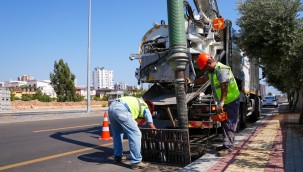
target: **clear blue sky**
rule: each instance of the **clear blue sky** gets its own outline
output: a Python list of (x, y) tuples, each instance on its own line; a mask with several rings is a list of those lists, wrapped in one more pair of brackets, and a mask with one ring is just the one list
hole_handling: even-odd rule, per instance
[[(0, 0), (0, 19), (1, 23), (0, 32), (0, 64), (1, 68), (0, 81), (17, 80), (17, 77), (23, 75), (30, 75), (39, 80), (49, 80), (49, 75), (53, 70), (54, 61), (62, 58), (69, 66), (72, 72), (76, 75), (79, 85), (86, 85), (87, 67), (88, 13), (88, 0)], [(92, 0), (91, 35), (91, 71), (96, 67), (103, 67), (114, 71), (114, 82), (124, 82), (130, 85), (136, 85), (135, 68), (139, 66), (137, 61), (130, 61), (128, 57), (133, 53), (137, 53), (140, 41), (144, 34), (151, 28), (154, 21), (160, 23), (161, 19), (167, 21), (167, 0), (112, 0), (108, 1), (102, 0)], [(235, 4), (235, 0), (218, 0), (220, 11), (225, 18), (235, 21), (236, 17)]]
[[(71, 70), (76, 76), (79, 85), (86, 85), (87, 69), (88, 17), (88, 0), (0, 0), (0, 19), (1, 23), (0, 32), (0, 64), (1, 70), (0, 77), (0, 81), (17, 80), (17, 77), (23, 75), (30, 75), (39, 80), (49, 80), (49, 75), (53, 70), (54, 61), (62, 58), (69, 66)], [(129, 85), (136, 85), (137, 81), (134, 74), (137, 67), (139, 66), (138, 61), (130, 61), (128, 57), (133, 53), (137, 53), (139, 44), (142, 37), (152, 26), (153, 21), (160, 23), (161, 19), (167, 21), (167, 0), (112, 0), (108, 1), (100, 0), (92, 0), (91, 33), (91, 71), (96, 67), (103, 67), (114, 71), (114, 82), (123, 82)], [(236, 10), (236, 0), (218, 0), (220, 12), (223, 17), (230, 20), (234, 23), (234, 28), (238, 29), (235, 23), (238, 16)]]

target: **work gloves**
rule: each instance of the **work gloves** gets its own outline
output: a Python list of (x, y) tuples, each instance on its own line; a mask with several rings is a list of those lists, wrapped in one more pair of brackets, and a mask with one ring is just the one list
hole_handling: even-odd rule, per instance
[(224, 101), (222, 101), (218, 103), (217, 108), (218, 113), (219, 112), (223, 112)]

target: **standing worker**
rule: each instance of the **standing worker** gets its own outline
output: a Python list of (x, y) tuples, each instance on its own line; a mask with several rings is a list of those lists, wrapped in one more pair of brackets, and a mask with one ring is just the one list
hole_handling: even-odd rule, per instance
[(213, 96), (218, 106), (217, 111), (220, 112), (224, 109), (227, 113), (228, 119), (222, 122), (223, 132), (223, 146), (217, 147), (218, 155), (220, 156), (224, 156), (230, 153), (234, 148), (234, 143), (235, 133), (237, 126), (238, 119), (239, 113), (239, 97), (240, 93), (237, 84), (230, 67), (218, 62), (212, 58), (210, 54), (202, 53), (197, 57), (197, 62), (200, 68), (208, 72), (208, 79), (210, 80)]
[(131, 158), (131, 168), (133, 169), (140, 168), (144, 168), (148, 165), (142, 162), (141, 147), (141, 139), (142, 135), (137, 123), (135, 120), (139, 117), (140, 118), (145, 118), (147, 124), (151, 129), (156, 129), (153, 123), (153, 121), (149, 107), (142, 98), (138, 98), (130, 96), (126, 96), (120, 98), (113, 102), (111, 104), (108, 110), (108, 113), (112, 131), (113, 132), (114, 154), (114, 161), (118, 162), (122, 162), (123, 147), (122, 143), (123, 137), (123, 131), (127, 135), (128, 139)]

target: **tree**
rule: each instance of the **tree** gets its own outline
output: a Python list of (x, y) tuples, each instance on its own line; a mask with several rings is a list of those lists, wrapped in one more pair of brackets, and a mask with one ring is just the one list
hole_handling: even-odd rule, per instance
[(61, 102), (72, 101), (77, 101), (76, 89), (74, 85), (75, 75), (72, 73), (71, 72), (67, 63), (63, 63), (65, 62), (61, 59), (60, 58), (59, 62), (55, 61), (54, 65), (54, 69), (53, 72), (55, 73), (50, 73), (50, 77), (51, 83), (50, 83), (53, 87), (57, 95), (57, 101)]
[(268, 0), (264, 1), (256, 0), (247, 0), (243, 2), (239, 0), (238, 8), (240, 16), (236, 23), (240, 26), (237, 43), (250, 59), (259, 64), (262, 68), (267, 82), (281, 91), (289, 94), (293, 101), (303, 87), (303, 54), (302, 50), (303, 46), (302, 18), (299, 18), (298, 13), (303, 10), (300, 0)]
[[(246, 0), (245, 2), (239, 1), (238, 9), (241, 16), (237, 22), (241, 29), (239, 33), (238, 44), (251, 59), (258, 62), (262, 66), (267, 82), (282, 91), (288, 93), (290, 102), (290, 108), (296, 106), (299, 93), (303, 86), (303, 71), (302, 67), (303, 63), (303, 54), (302, 50), (303, 46), (302, 18), (298, 18), (298, 12), (302, 11), (300, 0), (269, 0), (265, 1), (253, 0)], [(300, 119), (302, 119), (303, 113), (302, 109)]]

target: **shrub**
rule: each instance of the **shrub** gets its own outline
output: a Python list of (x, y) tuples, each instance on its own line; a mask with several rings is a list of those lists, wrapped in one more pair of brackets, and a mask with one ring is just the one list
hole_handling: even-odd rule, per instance
[(93, 100), (97, 101), (101, 101), (101, 98), (99, 97), (94, 96), (93, 99)]
[(24, 101), (29, 101), (33, 99), (33, 96), (31, 95), (26, 94), (22, 94), (21, 100)]

